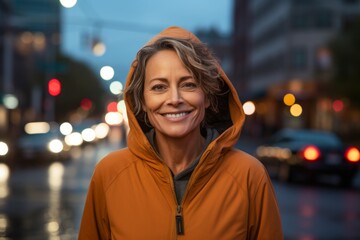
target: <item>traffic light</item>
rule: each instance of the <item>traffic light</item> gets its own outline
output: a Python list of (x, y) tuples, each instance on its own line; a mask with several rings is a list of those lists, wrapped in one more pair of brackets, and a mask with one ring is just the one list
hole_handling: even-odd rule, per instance
[(108, 103), (107, 107), (107, 111), (110, 112), (117, 112), (118, 111), (117, 108), (117, 102), (113, 101), (113, 102)]
[(59, 80), (55, 78), (51, 79), (48, 83), (48, 91), (51, 96), (58, 96), (61, 92), (61, 84)]
[(90, 110), (92, 107), (92, 101), (88, 98), (83, 98), (80, 103), (81, 108), (86, 111)]

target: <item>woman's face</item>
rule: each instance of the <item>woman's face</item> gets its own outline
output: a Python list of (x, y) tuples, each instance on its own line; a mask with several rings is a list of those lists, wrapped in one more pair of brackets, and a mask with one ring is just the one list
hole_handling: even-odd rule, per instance
[(200, 125), (205, 115), (205, 108), (209, 107), (209, 102), (200, 86), (183, 64), (177, 55), (174, 50), (162, 50), (155, 54), (148, 60), (145, 71), (144, 94), (144, 100), (143, 109), (147, 114), (150, 123), (154, 128), (157, 134), (162, 134), (168, 137), (179, 138), (184, 137), (190, 134), (200, 134)]

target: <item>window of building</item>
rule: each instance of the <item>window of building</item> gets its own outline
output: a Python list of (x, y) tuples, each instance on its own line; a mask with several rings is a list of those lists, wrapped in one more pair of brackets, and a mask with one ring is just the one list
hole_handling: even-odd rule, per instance
[(303, 69), (306, 67), (307, 63), (307, 49), (304, 47), (296, 47), (292, 49), (291, 54), (291, 67), (294, 69)]
[(291, 25), (292, 29), (297, 30), (307, 29), (311, 28), (312, 23), (311, 19), (312, 21), (311, 15), (304, 13), (295, 13), (297, 14), (293, 14), (291, 18)]
[(318, 29), (328, 28), (331, 28), (333, 24), (333, 16), (331, 12), (323, 10), (324, 11), (319, 11), (315, 16), (315, 22), (314, 20), (315, 26)]

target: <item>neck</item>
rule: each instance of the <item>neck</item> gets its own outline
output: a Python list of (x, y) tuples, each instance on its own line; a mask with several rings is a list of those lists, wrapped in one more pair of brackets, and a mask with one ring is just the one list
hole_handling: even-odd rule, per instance
[(205, 140), (201, 135), (200, 132), (192, 134), (182, 138), (170, 138), (161, 134), (162, 133), (156, 133), (155, 138), (155, 143), (158, 151), (163, 160), (171, 170), (175, 176), (176, 175), (185, 169), (196, 159), (203, 149), (203, 147)]

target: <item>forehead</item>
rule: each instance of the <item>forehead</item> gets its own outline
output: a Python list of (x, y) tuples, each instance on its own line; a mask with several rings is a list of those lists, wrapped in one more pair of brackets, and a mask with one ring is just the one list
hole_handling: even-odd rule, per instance
[(150, 58), (149, 59), (146, 65), (145, 72), (145, 78), (147, 78), (153, 75), (166, 74), (191, 74), (187, 67), (183, 63), (180, 58), (175, 51), (171, 50), (161, 50), (155, 54)]
[(175, 50), (171, 49), (163, 49), (165, 50), (160, 50), (153, 54), (147, 61), (146, 67), (147, 66), (150, 64), (151, 64), (159, 62), (165, 62), (171, 60), (179, 60), (180, 62), (180, 59)]

